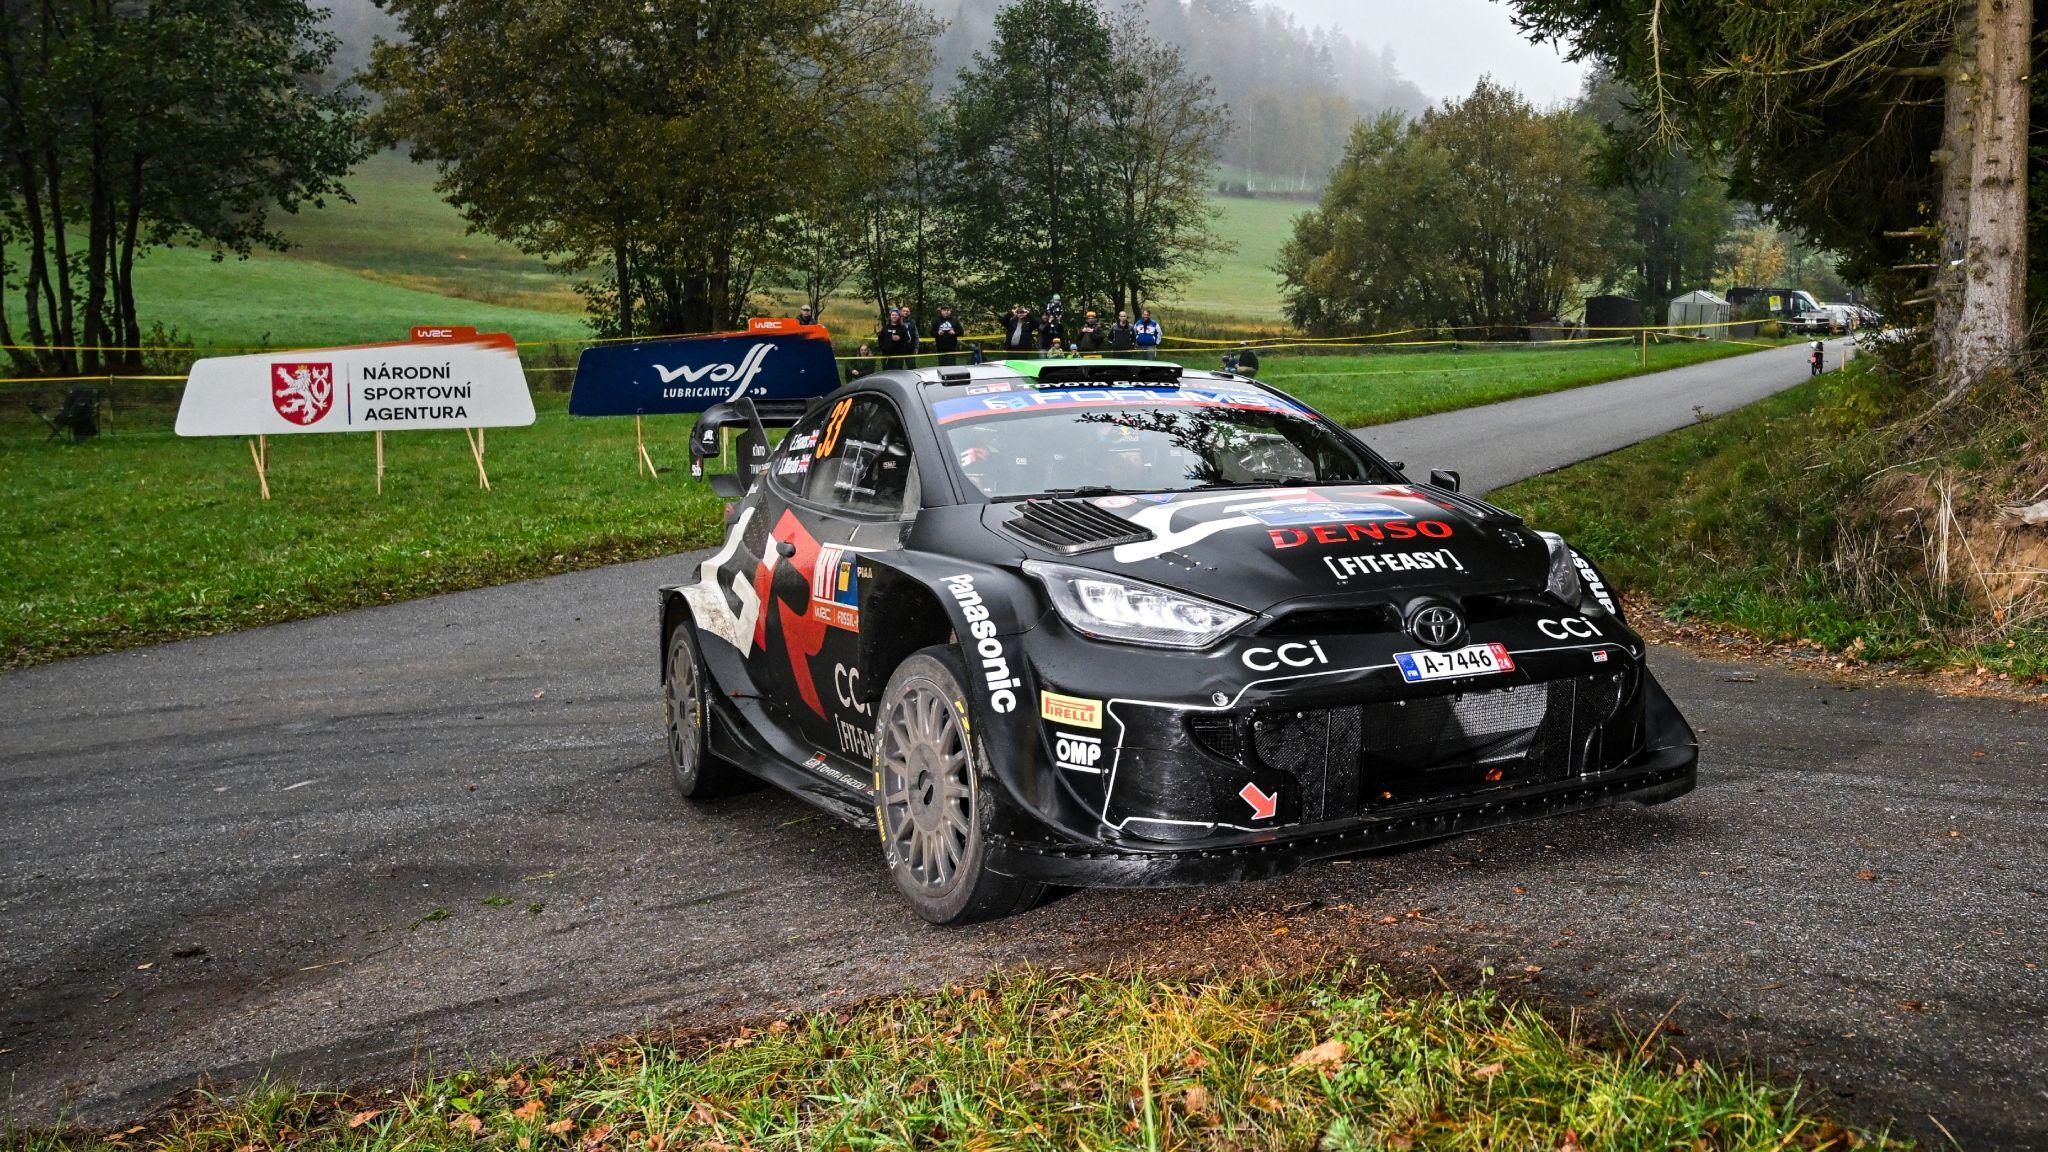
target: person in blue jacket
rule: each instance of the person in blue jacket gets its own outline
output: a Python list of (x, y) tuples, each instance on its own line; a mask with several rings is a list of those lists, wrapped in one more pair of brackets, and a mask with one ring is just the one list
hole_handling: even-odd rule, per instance
[(1162, 328), (1149, 309), (1141, 309), (1140, 319), (1133, 324), (1135, 344), (1140, 355), (1149, 358), (1155, 357), (1162, 338)]

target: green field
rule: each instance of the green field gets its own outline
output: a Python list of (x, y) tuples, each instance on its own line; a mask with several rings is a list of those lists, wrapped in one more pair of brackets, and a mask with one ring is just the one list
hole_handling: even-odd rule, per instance
[[(0, 542), (10, 559), (0, 578), (0, 667), (269, 623), (359, 606), (675, 551), (713, 541), (720, 503), (680, 477), (644, 480), (633, 469), (631, 425), (623, 420), (572, 420), (561, 392), (541, 392), (537, 425), (488, 434), (494, 491), (479, 492), (463, 436), (456, 433), (402, 433), (386, 437), (390, 471), (383, 495), (373, 492), (371, 443), (360, 436), (288, 436), (270, 442), (273, 501), (260, 502), (245, 440), (177, 440), (163, 405), (121, 407), (113, 434), (79, 445), (45, 443), (32, 423), (17, 413), (0, 426)], [(1596, 346), (1568, 350), (1401, 353), (1271, 360), (1267, 377), (1352, 424), (1367, 423), (1562, 388), (1633, 371), (1633, 351)], [(655, 459), (668, 467), (684, 463), (688, 419), (650, 420)], [(1658, 350), (1658, 367), (1734, 349), (1691, 345)]]
[[(145, 327), (160, 322), (190, 343), (212, 346), (309, 346), (400, 338), (414, 324), (471, 324), (531, 341), (587, 337), (583, 306), (569, 279), (501, 241), (469, 233), (460, 215), (435, 192), (433, 169), (386, 151), (367, 159), (346, 182), (356, 203), (336, 203), (275, 218), (290, 250), (216, 262), (200, 251), (162, 250), (147, 255), (137, 270), (137, 291)], [(1203, 325), (1225, 318), (1266, 325), (1279, 319), (1278, 282), (1270, 267), (1301, 203), (1219, 197), (1218, 232), (1237, 247), (1160, 314), (1171, 327), (1176, 309), (1198, 311)], [(827, 308), (828, 319), (851, 325), (865, 307), (842, 299)]]
[(405, 1090), (343, 1094), (260, 1084), (185, 1113), (159, 1114), (118, 1135), (17, 1130), (11, 1143), (22, 1152), (201, 1152), (291, 1148), (317, 1152), (604, 1152), (608, 1150), (891, 1149), (1153, 1152), (1169, 1149), (1492, 1150), (1713, 1149), (1740, 1152), (1908, 1148), (1881, 1133), (1855, 1134), (1813, 1113), (1809, 1098), (1771, 1085), (1763, 1075), (1683, 1055), (1654, 1033), (1605, 1035), (1577, 1021), (1565, 1029), (1493, 992), (1403, 994), (1382, 981), (1341, 970), (1312, 977), (1250, 977), (1200, 983), (1135, 976), (1023, 974), (982, 987), (884, 1000), (851, 1010), (807, 1014), (679, 1044), (654, 1040), (588, 1051), (574, 1059), (427, 1074)]

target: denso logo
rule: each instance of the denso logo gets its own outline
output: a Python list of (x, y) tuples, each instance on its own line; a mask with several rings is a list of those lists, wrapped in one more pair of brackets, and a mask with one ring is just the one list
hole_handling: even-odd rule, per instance
[(707, 380), (720, 384), (736, 381), (731, 397), (735, 399), (745, 394), (745, 390), (759, 372), (767, 355), (775, 349), (771, 344), (756, 344), (747, 352), (738, 365), (722, 362), (699, 367), (681, 366), (672, 369), (660, 364), (653, 365), (663, 385), (673, 384), (679, 378), (691, 385)]
[(1318, 641), (1285, 643), (1271, 648), (1254, 648), (1245, 650), (1241, 656), (1242, 663), (1249, 669), (1260, 672), (1273, 671), (1283, 666), (1291, 668), (1304, 668), (1329, 663)]
[(1443, 521), (1381, 521), (1377, 522), (1268, 529), (1271, 546), (1276, 550), (1290, 549), (1308, 544), (1329, 545), (1356, 542), (1362, 540), (1387, 541), (1413, 540), (1417, 538), (1448, 539), (1454, 535), (1454, 527)]

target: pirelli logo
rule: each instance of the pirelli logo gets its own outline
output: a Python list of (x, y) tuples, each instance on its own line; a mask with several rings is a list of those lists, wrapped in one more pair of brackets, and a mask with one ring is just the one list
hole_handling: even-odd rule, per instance
[(1051, 692), (1041, 692), (1041, 717), (1045, 720), (1065, 725), (1098, 729), (1102, 727), (1101, 711), (1102, 705), (1100, 700), (1073, 697)]

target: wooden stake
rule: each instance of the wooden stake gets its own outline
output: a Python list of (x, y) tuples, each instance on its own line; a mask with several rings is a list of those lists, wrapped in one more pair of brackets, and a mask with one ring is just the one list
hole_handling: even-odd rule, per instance
[(258, 441), (252, 440), (249, 445), (253, 460), (258, 476), (262, 499), (266, 501), (271, 498), (267, 482), (264, 453), (258, 449)]
[(376, 492), (381, 495), (382, 478), (385, 471), (384, 444), (381, 428), (374, 431)]
[(465, 435), (470, 444), (477, 467), (479, 478), (480, 487), (485, 490), (491, 490), (491, 485), (484, 465), (482, 429), (477, 429), (472, 437), (470, 429), (464, 428)]
[(263, 435), (259, 434), (258, 439), (258, 443), (261, 453), (263, 467), (267, 472), (267, 437)]
[(1646, 330), (1640, 333), (1641, 344), (1640, 363), (1641, 367), (1645, 368), (1649, 367), (1648, 337), (1648, 333)]
[(645, 474), (652, 478), (658, 479), (658, 472), (645, 448), (641, 416), (636, 414), (636, 473), (644, 469)]

